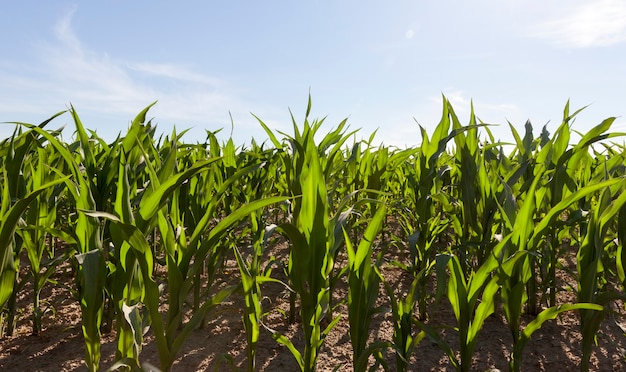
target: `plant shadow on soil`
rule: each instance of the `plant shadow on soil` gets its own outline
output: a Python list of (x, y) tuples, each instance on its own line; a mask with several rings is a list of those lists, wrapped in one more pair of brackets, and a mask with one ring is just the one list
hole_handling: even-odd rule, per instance
[[(19, 296), (18, 306), (20, 310), (15, 336), (0, 338), (0, 371), (63, 371), (86, 370), (84, 363), (84, 346), (80, 326), (80, 306), (72, 297), (68, 287), (47, 284), (41, 297), (55, 309), (44, 316), (44, 330), (38, 335), (32, 335), (32, 288), (27, 285)], [(193, 331), (183, 346), (173, 367), (174, 371), (216, 371), (246, 370), (246, 338), (242, 323), (243, 298), (237, 292), (209, 316), (203, 328)], [(525, 348), (522, 371), (577, 370), (580, 363), (580, 343), (579, 322), (576, 312), (567, 312), (546, 323), (532, 337)], [(623, 331), (625, 310), (623, 303), (614, 303), (612, 312), (603, 322), (597, 337), (598, 342), (591, 359), (591, 369), (597, 371), (626, 371), (626, 338)], [(347, 316), (347, 285), (341, 280), (333, 292), (335, 307), (333, 315), (341, 314), (341, 319), (326, 338), (318, 360), (318, 371), (331, 371), (339, 365), (339, 371), (352, 369), (352, 353)], [(489, 317), (480, 332), (473, 357), (472, 370), (481, 371), (492, 369), (507, 370), (509, 352), (512, 348), (511, 334), (499, 308), (495, 314)], [(285, 288), (279, 284), (269, 283), (263, 286), (264, 325), (285, 334), (299, 350), (303, 349), (303, 336), (298, 322), (288, 324), (289, 300)], [(256, 370), (271, 371), (299, 371), (298, 364), (288, 350), (272, 339), (270, 332), (262, 328), (257, 347)], [(416, 347), (409, 362), (409, 371), (449, 371), (453, 369), (444, 353), (426, 337)], [(441, 331), (444, 340), (456, 349), (458, 345), (457, 334), (453, 330), (456, 321), (449, 303), (444, 299), (438, 305), (432, 304), (427, 322), (433, 325), (443, 325), (451, 327)], [(392, 320), (390, 310), (374, 315), (370, 336), (372, 341), (390, 341), (393, 334)], [(399, 294), (405, 293), (412, 279), (404, 271), (387, 264), (382, 267), (383, 276)], [(103, 335), (101, 368), (105, 370), (113, 364), (116, 346), (115, 331)], [(139, 360), (158, 367), (159, 361), (154, 338), (148, 332)], [(222, 272), (222, 282), (233, 280), (232, 273), (239, 273), (234, 259), (228, 259)], [(576, 301), (573, 292), (558, 292), (558, 301), (562, 303)], [(389, 300), (381, 286), (378, 306), (389, 309)], [(71, 284), (71, 277), (66, 270), (55, 274), (55, 279)], [(387, 350), (385, 357), (391, 370), (395, 370), (394, 354)], [(284, 244), (271, 253), (285, 256), (288, 249)], [(528, 322), (533, 319), (526, 315), (522, 321)], [(564, 281), (565, 274), (561, 271), (559, 280)]]

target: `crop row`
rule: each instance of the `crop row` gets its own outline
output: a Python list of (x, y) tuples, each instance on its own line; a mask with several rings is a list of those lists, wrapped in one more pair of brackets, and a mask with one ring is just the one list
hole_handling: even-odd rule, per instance
[[(598, 330), (612, 302), (624, 300), (626, 251), (622, 248), (626, 232), (625, 147), (610, 141), (622, 134), (609, 131), (614, 118), (606, 119), (583, 135), (573, 131), (569, 104), (565, 107), (562, 123), (551, 136), (545, 128), (536, 137), (529, 122), (522, 135), (510, 124), (514, 143), (506, 145), (494, 140), (489, 127), (471, 114), (468, 125), (461, 124), (449, 102), (444, 97), (442, 119), (431, 133), (421, 127), (421, 144), (406, 150), (374, 145), (374, 136), (358, 142), (344, 120), (324, 136), (319, 135), (324, 120), (310, 120), (311, 100), (302, 124), (293, 119), (293, 134), (274, 132), (259, 119), (269, 141), (238, 148), (231, 139), (221, 143), (211, 131), (202, 143), (184, 143), (183, 132), (157, 137), (155, 125), (145, 119), (150, 105), (135, 118), (126, 134), (109, 143), (84, 127), (73, 107), (69, 111), (76, 128), (73, 143), (64, 142), (61, 131), (48, 129), (58, 114), (39, 125), (17, 123), (14, 134), (0, 143), (0, 333), (11, 335), (15, 329), (16, 299), (27, 282), (33, 285), (33, 335), (42, 331), (44, 308), (39, 297), (43, 287), (56, 284), (50, 279), (64, 262), (71, 265), (76, 299), (81, 305), (86, 367), (93, 371), (100, 369), (101, 332), (116, 331), (117, 347), (114, 369), (142, 370), (141, 353), (145, 334), (150, 329), (156, 339), (161, 370), (169, 371), (188, 335), (197, 328), (231, 295), (243, 298), (243, 321), (247, 340), (247, 371), (256, 371), (256, 346), (261, 332), (268, 332), (291, 352), (303, 371), (314, 371), (323, 342), (341, 316), (334, 312), (333, 292), (340, 280), (348, 285), (347, 309), (355, 372), (377, 367), (405, 371), (415, 346), (426, 337), (438, 345), (458, 371), (469, 371), (477, 337), (487, 317), (502, 308), (513, 342), (509, 366), (512, 371), (520, 370), (524, 346), (543, 323), (566, 311), (577, 311), (582, 337), (581, 370), (587, 370)], [(290, 292), (290, 322), (298, 315), (305, 340), (303, 349), (297, 349), (289, 338), (264, 324), (263, 290), (266, 283), (279, 283)], [(453, 347), (442, 338), (442, 328), (427, 321), (433, 305), (446, 297), (457, 321), (458, 347)], [(371, 321), (381, 295), (389, 297), (395, 333), (388, 342), (371, 342)], [(383, 262), (397, 266), (413, 278), (408, 293), (398, 294), (380, 273)], [(561, 288), (555, 277), (573, 248), (577, 251), (571, 288)], [(234, 285), (218, 286), (216, 279), (228, 258), (236, 260), (240, 272)], [(280, 235), (289, 243), (289, 255), (284, 264), (266, 255)], [(574, 291), (575, 303), (557, 303), (557, 291)], [(403, 254), (393, 260), (384, 254), (389, 246), (398, 247)], [(532, 315), (534, 320), (522, 327), (522, 314)], [(384, 350), (391, 350), (395, 360), (386, 360)]]

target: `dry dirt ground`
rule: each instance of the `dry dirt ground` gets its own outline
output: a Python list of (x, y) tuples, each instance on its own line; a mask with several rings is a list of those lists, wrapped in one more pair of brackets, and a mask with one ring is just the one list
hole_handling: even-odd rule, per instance
[[(43, 332), (36, 336), (31, 334), (32, 294), (27, 285), (19, 297), (19, 316), (15, 336), (0, 338), (0, 371), (62, 371), (85, 370), (80, 308), (76, 300), (72, 299), (68, 286), (73, 286), (70, 271), (66, 268), (54, 276), (60, 285), (47, 284), (41, 297), (56, 311), (45, 314)], [(215, 312), (210, 315), (204, 328), (194, 331), (187, 340), (173, 368), (174, 371), (217, 371), (246, 370), (246, 339), (241, 320), (243, 304), (242, 296), (236, 293)], [(552, 371), (577, 370), (580, 363), (580, 344), (579, 321), (576, 313), (569, 312), (546, 324), (535, 333), (525, 349), (523, 371)], [(605, 319), (597, 336), (598, 345), (592, 357), (592, 369), (598, 371), (626, 371), (626, 337), (624, 333), (626, 318), (623, 304), (613, 304), (614, 311)], [(507, 370), (509, 352), (512, 348), (511, 337), (501, 309), (486, 320), (477, 341), (472, 367), (473, 371), (484, 371), (492, 369)], [(318, 361), (318, 371), (352, 371), (347, 308), (344, 302), (338, 306), (334, 314), (341, 314), (342, 318), (326, 339)], [(302, 333), (297, 322), (291, 325), (287, 321), (288, 295), (281, 285), (270, 283), (263, 286), (265, 324), (287, 335), (301, 351)], [(262, 328), (257, 353), (257, 369), (265, 371), (297, 371), (298, 366), (290, 352), (271, 338), (269, 331)], [(414, 351), (410, 360), (409, 371), (446, 371), (453, 370), (445, 355), (435, 344), (425, 337)], [(384, 311), (373, 318), (371, 340), (390, 341), (393, 333), (391, 311)], [(455, 326), (455, 318), (449, 303), (444, 300), (429, 310), (428, 324)], [(388, 282), (401, 293), (407, 288), (410, 281), (407, 274), (391, 265), (385, 265), (382, 272)], [(103, 335), (101, 369), (106, 370), (112, 365), (115, 352), (115, 332)], [(159, 359), (153, 338), (149, 332), (139, 360), (159, 366)], [(227, 260), (222, 275), (223, 282), (239, 275), (235, 262)], [(346, 284), (338, 284), (334, 297), (337, 303), (347, 298)], [(451, 328), (443, 333), (443, 338), (456, 348), (456, 333)], [(575, 301), (573, 292), (559, 292), (559, 302)], [(381, 288), (380, 305), (389, 309), (389, 300)], [(386, 352), (386, 358), (392, 371), (396, 369), (393, 354)], [(559, 279), (566, 280), (562, 271)], [(533, 319), (526, 317), (526, 322)]]

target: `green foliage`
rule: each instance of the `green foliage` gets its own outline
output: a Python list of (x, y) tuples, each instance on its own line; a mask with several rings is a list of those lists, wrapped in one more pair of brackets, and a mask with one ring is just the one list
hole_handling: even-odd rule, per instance
[[(27, 283), (32, 283), (33, 333), (41, 332), (49, 304), (39, 298), (43, 287), (51, 284), (60, 264), (69, 263), (73, 270), (76, 299), (81, 305), (86, 368), (99, 370), (101, 333), (116, 331), (117, 347), (112, 369), (141, 370), (144, 335), (150, 330), (155, 336), (162, 371), (170, 370), (189, 334), (207, 323), (207, 318), (231, 296), (243, 296), (243, 323), (247, 340), (247, 371), (256, 371), (257, 344), (262, 337), (272, 337), (291, 352), (302, 370), (314, 371), (326, 337), (341, 318), (338, 305), (346, 305), (355, 371), (390, 367), (384, 349), (393, 352), (397, 371), (410, 370), (414, 347), (426, 336), (440, 347), (457, 370), (469, 371), (478, 335), (488, 317), (501, 305), (512, 336), (510, 370), (520, 370), (524, 347), (536, 329), (565, 311), (578, 311), (581, 321), (583, 370), (587, 369), (594, 342), (609, 303), (624, 298), (626, 255), (623, 245), (626, 228), (626, 146), (608, 142), (623, 134), (610, 131), (615, 118), (606, 119), (582, 135), (573, 130), (573, 120), (581, 110), (571, 113), (567, 102), (562, 121), (552, 135), (545, 126), (536, 138), (529, 122), (521, 134), (509, 123), (514, 144), (495, 142), (489, 125), (480, 121), (471, 110), (468, 125), (463, 125), (445, 96), (441, 120), (431, 133), (420, 126), (421, 144), (404, 150), (374, 145), (375, 132), (366, 140), (349, 142), (356, 131), (349, 131), (346, 119), (322, 137), (323, 120), (310, 120), (311, 101), (309, 97), (303, 124), (292, 118), (293, 134), (274, 132), (259, 119), (270, 141), (238, 148), (232, 138), (220, 143), (216, 132), (208, 131), (204, 143), (183, 143), (183, 132), (156, 138), (156, 128), (146, 118), (152, 103), (136, 116), (126, 133), (109, 143), (86, 129), (73, 106), (68, 111), (75, 129), (74, 142), (65, 143), (60, 131), (47, 128), (60, 113), (38, 125), (17, 122), (14, 134), (0, 144), (0, 332), (11, 334), (15, 328), (16, 300)], [(291, 339), (264, 324), (263, 291), (267, 283), (282, 285), (290, 293), (290, 323), (299, 319), (305, 340), (300, 350)], [(431, 315), (431, 306), (451, 306), (457, 322), (458, 351), (445, 341)], [(387, 307), (391, 311), (394, 333), (390, 340), (372, 339), (371, 321)], [(557, 303), (557, 272), (571, 276), (578, 303)], [(407, 274), (407, 289), (396, 288), (385, 275), (390, 266)], [(277, 240), (270, 237), (274, 230), (289, 242), (288, 256), (271, 256)], [(566, 272), (562, 262), (577, 249), (576, 269)], [(236, 261), (239, 270), (224, 280), (223, 264)], [(332, 297), (343, 281), (348, 287), (347, 299)], [(523, 313), (534, 317), (526, 327), (520, 326)], [(276, 275), (275, 267), (283, 268), (287, 278)], [(58, 240), (64, 241), (64, 250), (55, 249)]]

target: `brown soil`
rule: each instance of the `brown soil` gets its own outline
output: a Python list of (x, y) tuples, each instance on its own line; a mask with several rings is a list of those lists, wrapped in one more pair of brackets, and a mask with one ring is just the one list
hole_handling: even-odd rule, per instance
[[(19, 316), (15, 336), (0, 339), (0, 371), (58, 371), (85, 370), (80, 308), (78, 302), (70, 295), (71, 275), (67, 266), (54, 276), (60, 285), (47, 284), (41, 297), (55, 310), (44, 315), (44, 331), (36, 336), (31, 334), (32, 292), (27, 285), (19, 297)], [(215, 371), (246, 370), (246, 339), (241, 320), (243, 304), (242, 296), (236, 293), (215, 312), (210, 315), (204, 328), (194, 331), (187, 340), (173, 368), (174, 371)], [(578, 315), (568, 311), (555, 320), (547, 322), (532, 338), (525, 348), (523, 371), (577, 370), (580, 363), (580, 337)], [(593, 371), (626, 371), (625, 313), (623, 304), (613, 304), (614, 311), (604, 321), (597, 336), (598, 343), (591, 360)], [(509, 351), (512, 347), (511, 337), (501, 309), (487, 319), (479, 336), (474, 355), (472, 370), (481, 371), (492, 369), (507, 370)], [(350, 339), (346, 304), (340, 302), (348, 298), (345, 283), (340, 283), (335, 290), (334, 299), (338, 305), (334, 314), (341, 314), (342, 318), (326, 339), (318, 361), (318, 371), (352, 370)], [(303, 343), (299, 323), (288, 324), (288, 294), (283, 286), (271, 283), (263, 286), (265, 326), (283, 332), (301, 351)], [(257, 353), (257, 369), (268, 371), (297, 371), (298, 366), (290, 352), (272, 339), (268, 330), (262, 328)], [(411, 357), (409, 371), (444, 371), (453, 370), (445, 355), (435, 343), (426, 338), (418, 344)], [(387, 310), (376, 315), (372, 321), (371, 341), (390, 341), (393, 333), (391, 311)], [(437, 305), (431, 304), (429, 324), (454, 326), (455, 320), (450, 304), (445, 299)], [(386, 263), (383, 267), (384, 278), (401, 294), (410, 282), (407, 273)], [(101, 368), (105, 370), (112, 365), (115, 352), (115, 332), (103, 335)], [(153, 337), (149, 332), (139, 360), (158, 366), (159, 360)], [(230, 259), (225, 264), (221, 279), (224, 283), (238, 276), (236, 263)], [(443, 338), (455, 348), (458, 344), (456, 332), (451, 328), (442, 332)], [(575, 301), (575, 294), (563, 290), (558, 296), (559, 303)], [(389, 309), (389, 300), (381, 287), (380, 306)], [(391, 370), (395, 370), (394, 355), (388, 351), (385, 356)], [(559, 281), (571, 281), (564, 272), (559, 272)]]

